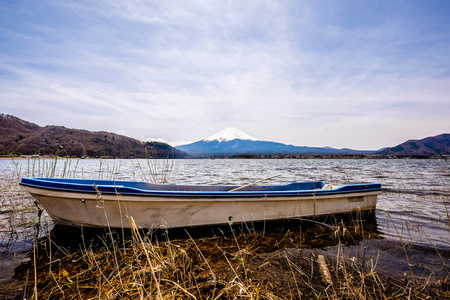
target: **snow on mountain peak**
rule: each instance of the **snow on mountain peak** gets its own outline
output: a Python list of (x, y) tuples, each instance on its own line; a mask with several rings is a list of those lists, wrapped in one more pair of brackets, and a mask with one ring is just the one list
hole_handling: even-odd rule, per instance
[(203, 140), (206, 141), (212, 141), (216, 140), (220, 142), (227, 141), (235, 140), (236, 139), (257, 141), (258, 139), (249, 135), (245, 133), (239, 129), (234, 127), (228, 127), (220, 132), (213, 135)]

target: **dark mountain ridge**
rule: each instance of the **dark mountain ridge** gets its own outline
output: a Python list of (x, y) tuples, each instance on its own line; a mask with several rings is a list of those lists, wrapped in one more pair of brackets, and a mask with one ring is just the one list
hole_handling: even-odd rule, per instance
[(43, 127), (23, 120), (14, 116), (4, 114), (0, 114), (0, 155), (32, 155), (38, 153), (45, 156), (59, 154), (60, 156), (79, 157), (103, 157), (126, 158), (144, 158), (148, 155), (157, 158), (187, 158), (189, 155), (172, 147), (168, 144), (156, 142), (144, 142), (118, 134), (103, 131), (95, 132), (79, 129), (66, 128), (63, 126), (53, 126), (51, 125)]
[(267, 155), (304, 154), (315, 155), (313, 154), (326, 155), (353, 154), (368, 154), (376, 151), (366, 151), (354, 150), (346, 148), (342, 149), (337, 149), (329, 147), (319, 147), (297, 146), (270, 141), (266, 141), (255, 138), (234, 127), (230, 127), (210, 137), (190, 144), (178, 146), (175, 148), (196, 156), (219, 156), (248, 154), (259, 155)]
[(437, 156), (450, 155), (450, 134), (446, 133), (440, 135), (429, 137), (419, 140), (409, 140), (405, 142), (394, 147), (387, 148), (380, 151), (376, 152), (377, 155), (384, 156), (409, 157), (430, 157)]
[(191, 144), (175, 147), (178, 149), (193, 155), (201, 156), (222, 155), (254, 154), (258, 155), (287, 154), (320, 154), (325, 155), (330, 154), (366, 154), (375, 152), (373, 151), (361, 151), (344, 148), (345, 149), (337, 149), (326, 147), (314, 147), (289, 145), (281, 143), (269, 141), (257, 141), (236, 139), (229, 141), (198, 141)]
[(384, 158), (399, 157), (413, 157), (422, 158), (439, 157), (450, 154), (450, 134), (447, 133), (432, 137), (428, 137), (421, 140), (410, 140), (404, 143), (394, 147), (388, 147), (373, 151), (354, 150), (347, 148), (339, 149), (328, 147), (314, 147), (289, 145), (281, 143), (261, 140), (253, 137), (234, 127), (230, 127), (205, 139), (185, 145), (175, 147), (191, 155), (199, 157), (224, 156), (255, 155), (313, 155), (339, 157), (357, 156), (362, 157)]
[(121, 135), (104, 131), (93, 132), (80, 129), (74, 129), (51, 125), (43, 127), (6, 114), (0, 114), (0, 155), (6, 156), (11, 155), (29, 155), (38, 154), (46, 156), (54, 156), (56, 152), (59, 156), (82, 157), (144, 158), (148, 155), (157, 158), (187, 158), (191, 155), (208, 157), (218, 155), (275, 154), (337, 155), (358, 154), (379, 157), (438, 157), (450, 155), (450, 134), (446, 133), (432, 137), (428, 137), (420, 140), (410, 140), (394, 147), (384, 148), (378, 151), (359, 151), (346, 148), (342, 149), (286, 145), (281, 143), (259, 140), (240, 132), (232, 131), (238, 137), (222, 136), (216, 136), (190, 144), (174, 147), (164, 143), (154, 142), (144, 142)]

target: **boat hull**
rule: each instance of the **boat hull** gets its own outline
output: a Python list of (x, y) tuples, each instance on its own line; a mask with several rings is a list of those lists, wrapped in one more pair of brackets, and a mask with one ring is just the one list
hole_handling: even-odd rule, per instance
[(285, 195), (271, 196), (265, 195), (226, 197), (222, 196), (189, 197), (136, 195), (113, 194), (91, 193), (72, 191), (66, 191), (29, 186), (22, 186), (22, 189), (30, 193), (47, 212), (56, 224), (89, 227), (131, 228), (131, 216), (136, 225), (143, 228), (168, 228), (226, 224), (233, 223), (276, 220), (288, 218), (295, 218), (354, 212), (366, 210), (376, 210), (377, 196), (381, 190), (340, 193), (297, 195)]

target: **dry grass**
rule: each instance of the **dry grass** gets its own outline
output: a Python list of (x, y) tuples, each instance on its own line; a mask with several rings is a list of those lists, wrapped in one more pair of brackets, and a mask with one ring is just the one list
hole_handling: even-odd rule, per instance
[[(411, 277), (401, 280), (395, 280), (377, 272), (375, 259), (366, 258), (363, 252), (357, 259), (346, 256), (345, 245), (359, 243), (367, 239), (378, 238), (375, 232), (363, 231), (359, 222), (339, 222), (317, 223), (304, 220), (303, 224), (299, 223), (280, 229), (275, 228), (266, 233), (245, 227), (215, 228), (215, 234), (200, 234), (194, 228), (184, 232), (160, 231), (151, 233), (135, 228), (127, 233), (84, 230), (73, 233), (74, 229), (58, 228), (59, 232), (52, 232), (47, 239), (40, 240), (35, 250), (36, 264), (32, 261), (22, 266), (17, 276), (27, 278), (25, 295), (33, 295), (34, 286), (39, 299), (248, 299), (431, 299), (450, 297), (448, 287), (431, 286), (429, 282), (411, 284)], [(71, 236), (80, 236), (79, 242), (62, 247), (58, 246), (58, 235), (67, 235), (64, 230), (72, 230)], [(319, 250), (321, 243), (330, 244), (330, 240), (336, 244), (337, 251)], [(32, 279), (36, 270), (36, 283)]]

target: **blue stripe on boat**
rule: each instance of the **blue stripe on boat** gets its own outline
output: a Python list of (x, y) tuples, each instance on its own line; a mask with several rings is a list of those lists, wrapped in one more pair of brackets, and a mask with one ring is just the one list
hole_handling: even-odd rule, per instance
[(326, 183), (322, 181), (308, 182), (297, 182), (284, 185), (260, 186), (252, 186), (233, 192), (229, 191), (239, 186), (207, 185), (177, 185), (155, 184), (143, 182), (82, 179), (39, 178), (38, 178), (31, 178), (23, 177), (20, 185), (35, 187), (37, 188), (50, 189), (71, 192), (96, 193), (95, 184), (101, 193), (142, 196), (198, 197), (271, 197), (293, 195), (317, 195), (375, 191), (381, 190), (381, 184), (377, 183), (346, 185), (333, 189), (326, 189), (322, 190)]

